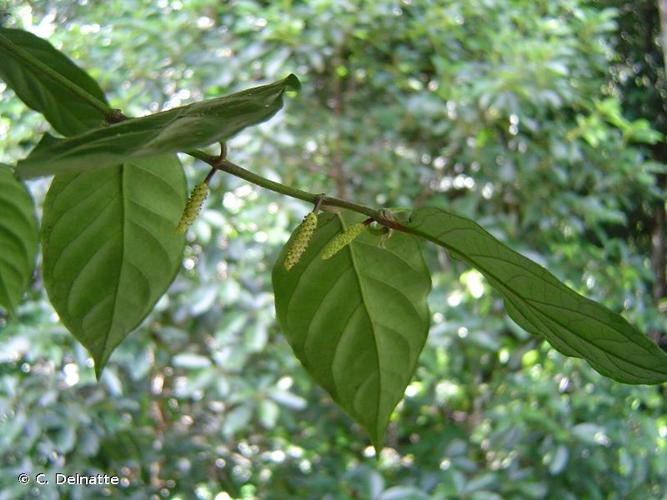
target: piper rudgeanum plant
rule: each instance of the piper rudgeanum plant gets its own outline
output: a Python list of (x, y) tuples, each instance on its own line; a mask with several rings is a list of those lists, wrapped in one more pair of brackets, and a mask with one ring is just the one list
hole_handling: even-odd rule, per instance
[[(12, 316), (31, 277), (39, 239), (41, 243), (44, 284), (51, 302), (64, 325), (92, 353), (98, 378), (114, 349), (143, 321), (173, 280), (180, 267), (184, 243), (183, 230), (191, 223), (206, 195), (211, 175), (220, 170), (262, 187), (313, 204), (313, 208), (284, 247), (272, 273), (277, 319), (301, 364), (347, 413), (367, 430), (375, 447), (381, 447), (388, 420), (412, 377), (429, 331), (428, 295), (431, 287), (430, 275), (419, 247), (426, 240), (480, 271), (503, 298), (508, 316), (530, 333), (543, 337), (562, 354), (584, 358), (596, 371), (621, 383), (656, 384), (667, 381), (667, 356), (655, 344), (616, 313), (568, 288), (548, 271), (504, 245), (473, 221), (434, 207), (411, 210), (376, 209), (272, 181), (236, 165), (227, 158), (224, 141), (246, 127), (265, 121), (281, 109), (284, 92), (300, 88), (294, 74), (274, 83), (138, 118), (129, 118), (110, 106), (96, 81), (46, 41), (22, 30), (1, 28), (0, 33), (0, 76), (24, 103), (43, 115), (60, 137), (46, 134), (28, 156), (14, 167), (0, 164), (0, 305)], [(186, 153), (209, 165), (210, 172), (186, 202), (186, 180), (176, 152)], [(54, 175), (44, 205), (40, 232), (35, 218), (33, 203), (21, 180)], [(222, 143), (221, 155), (211, 155), (195, 148)]]

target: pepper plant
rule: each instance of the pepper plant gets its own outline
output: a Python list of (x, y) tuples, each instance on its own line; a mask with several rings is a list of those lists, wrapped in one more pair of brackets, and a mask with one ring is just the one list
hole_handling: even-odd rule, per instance
[[(542, 267), (504, 245), (475, 222), (438, 208), (398, 209), (369, 207), (321, 193), (313, 193), (260, 176), (230, 161), (224, 142), (242, 129), (267, 120), (281, 109), (285, 92), (300, 88), (294, 74), (271, 84), (133, 119), (110, 106), (97, 83), (50, 43), (26, 31), (1, 28), (0, 33), (0, 76), (24, 103), (42, 114), (58, 135), (45, 134), (29, 155), (14, 166), (0, 165), (0, 305), (12, 317), (33, 273), (37, 244), (41, 242), (43, 279), (50, 300), (65, 327), (90, 351), (98, 378), (117, 345), (145, 319), (180, 270), (185, 240), (183, 233), (205, 199), (211, 177), (220, 171), (312, 205), (312, 209), (284, 247), (275, 264), (272, 273), (277, 319), (296, 356), (316, 381), (330, 394), (337, 404), (366, 429), (376, 449), (382, 446), (388, 420), (412, 377), (429, 331), (428, 296), (432, 282), (419, 246), (432, 243), (481, 272), (503, 300), (507, 314), (526, 331), (543, 338), (564, 355), (583, 358), (599, 373), (626, 384), (657, 384), (667, 381), (667, 355), (621, 316), (570, 289)], [(33, 204), (22, 180), (53, 175), (39, 230)], [(175, 153), (186, 153), (207, 165), (209, 170), (187, 200), (185, 174)], [(211, 154), (198, 148), (221, 143), (220, 154)]]

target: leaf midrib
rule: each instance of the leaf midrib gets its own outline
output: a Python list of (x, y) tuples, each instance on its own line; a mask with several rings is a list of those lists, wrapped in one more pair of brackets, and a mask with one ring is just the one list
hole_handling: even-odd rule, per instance
[[(506, 286), (503, 281), (485, 266), (481, 265), (459, 250), (446, 243), (440, 239), (441, 235), (435, 236), (429, 234), (415, 227), (407, 227), (408, 232), (419, 236), (460, 255), (462, 260), (473, 267), (480, 270), (496, 282), (496, 286), (503, 296), (509, 295), (515, 297), (523, 303), (526, 308), (552, 320), (584, 342), (592, 345), (603, 352), (607, 355), (613, 357), (620, 357), (616, 354), (611, 352), (606, 349), (594, 344), (589, 340), (561, 324), (552, 317), (539, 308), (533, 305), (522, 295), (516, 291)], [(632, 361), (623, 358), (623, 361), (659, 375), (665, 376), (665, 372), (658, 371), (655, 368), (638, 365)], [(565, 338), (558, 337), (573, 350), (577, 353), (577, 358), (586, 359), (590, 364), (591, 360), (579, 353), (579, 349), (574, 348)], [(604, 325), (614, 330), (622, 336), (629, 342), (632, 342), (624, 333), (606, 324)], [(464, 228), (457, 228), (460, 230), (467, 230)], [(582, 312), (576, 312), (585, 316)]]
[(119, 260), (120, 264), (114, 292), (113, 307), (113, 311), (109, 327), (105, 335), (102, 353), (99, 365), (105, 364), (105, 360), (108, 356), (107, 354), (108, 344), (113, 328), (116, 323), (116, 317), (118, 309), (118, 304), (119, 292), (125, 266), (124, 262), (126, 246), (127, 227), (126, 220), (127, 209), (126, 204), (128, 202), (127, 197), (123, 196), (125, 192), (125, 183), (127, 166), (124, 163), (119, 166), (120, 172), (119, 197), (121, 201), (120, 206), (121, 235), (120, 256)]
[[(360, 272), (354, 254), (354, 241), (348, 245), (348, 251), (354, 272), (354, 275), (360, 290), (361, 300), (370, 322), (378, 369), (378, 379), (377, 400), (376, 407), (374, 437), (373, 442), (379, 442), (378, 427), (380, 420), (380, 406), (382, 394), (382, 380), (383, 378), (377, 339), (378, 338), (375, 324), (369, 312), (368, 303), (365, 295), (365, 291), (360, 278)], [(344, 221), (340, 214), (336, 214), (339, 220), (343, 231), (347, 229)]]

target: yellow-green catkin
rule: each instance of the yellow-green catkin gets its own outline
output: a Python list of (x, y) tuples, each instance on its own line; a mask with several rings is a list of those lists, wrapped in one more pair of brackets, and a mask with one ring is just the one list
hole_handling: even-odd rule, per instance
[(198, 215), (208, 194), (208, 186), (204, 181), (194, 187), (187, 202), (180, 220), (178, 223), (176, 228), (177, 232), (183, 233), (194, 221)]
[(285, 270), (289, 270), (296, 265), (307, 248), (311, 238), (317, 226), (317, 217), (315, 213), (311, 212), (304, 217), (304, 219), (299, 226), (295, 229), (294, 236), (287, 251), (284, 263)]
[(350, 243), (361, 234), (366, 227), (366, 225), (362, 223), (357, 223), (351, 226), (350, 226), (343, 232), (337, 235), (329, 241), (322, 251), (321, 256), (323, 260), (329, 259)]

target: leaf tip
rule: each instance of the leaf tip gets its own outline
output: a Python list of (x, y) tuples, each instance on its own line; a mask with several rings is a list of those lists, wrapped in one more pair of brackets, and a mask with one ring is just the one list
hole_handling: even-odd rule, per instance
[(93, 359), (94, 363), (94, 367), (96, 379), (97, 383), (100, 381), (104, 370), (107, 364), (113, 350), (113, 348), (109, 351), (105, 348), (100, 352), (92, 352), (87, 346), (87, 348)]
[(285, 87), (289, 89), (297, 92), (301, 90), (301, 85), (300, 81), (297, 76), (292, 73), (291, 73), (284, 79), (284, 83)]
[(384, 447), (382, 442), (373, 442), (372, 440), (372, 444), (374, 449), (374, 454), (376, 463), (380, 463), (381, 453)]
[(100, 360), (95, 359), (94, 364), (95, 374), (97, 383), (98, 381), (99, 383), (104, 369), (106, 365), (106, 363), (104, 363)]
[(374, 450), (375, 456), (377, 462), (380, 458), (381, 453), (384, 448), (385, 434), (387, 423), (383, 424), (380, 422), (368, 422), (366, 425), (362, 424), (367, 432), (372, 446)]

